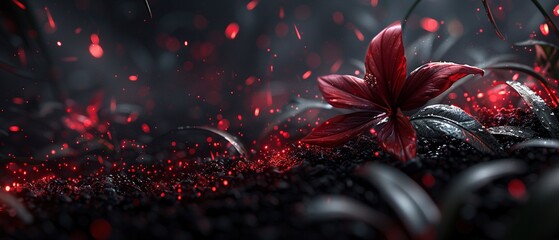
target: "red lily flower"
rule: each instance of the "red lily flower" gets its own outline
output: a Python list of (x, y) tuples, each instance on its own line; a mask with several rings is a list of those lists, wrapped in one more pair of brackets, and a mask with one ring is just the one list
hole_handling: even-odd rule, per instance
[(362, 110), (349, 114), (339, 115), (328, 120), (314, 129), (312, 133), (301, 140), (306, 143), (329, 147), (340, 145), (364, 131), (372, 128), (376, 130), (377, 136), (383, 150), (401, 160), (406, 161), (416, 156), (416, 133), (411, 123), (402, 111), (412, 110), (422, 106), (428, 101), (448, 89), (453, 83), (469, 74), (478, 74), (483, 75), (483, 70), (472, 66), (441, 62), (433, 62), (425, 64), (416, 69), (406, 78), (406, 60), (403, 47), (401, 25), (398, 21), (386, 28), (372, 39), (367, 52), (365, 61), (366, 69), (364, 79), (348, 75), (331, 75), (318, 77), (319, 87), (324, 97), (328, 103), (335, 107)]

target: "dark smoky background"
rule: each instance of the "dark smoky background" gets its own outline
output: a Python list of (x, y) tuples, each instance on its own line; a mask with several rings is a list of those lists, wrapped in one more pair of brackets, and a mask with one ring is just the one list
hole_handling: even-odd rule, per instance
[[(124, 119), (115, 131), (131, 139), (135, 133), (148, 133), (154, 137), (178, 126), (212, 126), (239, 136), (245, 143), (255, 143), (263, 131), (293, 98), (321, 99), (315, 78), (331, 73), (363, 75), (363, 56), (370, 40), (386, 26), (405, 17), (414, 0), (307, 0), (301, 1), (273, 0), (220, 0), (190, 1), (148, 0), (152, 18), (143, 0), (126, 1), (122, 0), (28, 1), (8, 0), (0, 4), (1, 33), (0, 64), (2, 118), (0, 128), (8, 133), (22, 128), (26, 133), (21, 139), (32, 138), (31, 128), (35, 128), (36, 136), (43, 136), (45, 143), (52, 142), (62, 127), (56, 121), (72, 124), (63, 118), (66, 114), (79, 112), (90, 119), (93, 112), (122, 111)], [(557, 44), (557, 38), (532, 1), (488, 1), (505, 41), (497, 35), (487, 16), (481, 0), (422, 0), (410, 16), (403, 31), (409, 72), (427, 61), (447, 61), (482, 66), (493, 58), (508, 54), (530, 65), (534, 64), (531, 49), (515, 47), (514, 43), (532, 38)], [(554, 8), (559, 1), (541, 0), (541, 6), (558, 23)], [(479, 88), (473, 83), (468, 83), (469, 88)]]

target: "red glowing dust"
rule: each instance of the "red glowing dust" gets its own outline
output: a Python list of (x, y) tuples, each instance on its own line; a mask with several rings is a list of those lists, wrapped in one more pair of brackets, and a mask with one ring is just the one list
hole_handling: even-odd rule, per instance
[(549, 25), (548, 27), (547, 23), (542, 23), (544, 24), (541, 24), (539, 28), (540, 28), (541, 33), (545, 36), (547, 36), (549, 33)]
[(136, 75), (131, 75), (127, 78), (131, 81), (137, 81), (138, 80), (138, 76)]
[(422, 180), (423, 185), (430, 188), (431, 187), (433, 187), (435, 185), (436, 181), (433, 175), (429, 173), (425, 173), (427, 174), (423, 175)]
[(19, 126), (15, 125), (13, 125), (9, 127), (9, 131), (12, 132), (19, 132), (20, 130)]
[(362, 42), (365, 39), (363, 33), (358, 29), (354, 27), (353, 28), (354, 34), (355, 34), (358, 40)]
[(296, 34), (297, 37), (300, 41), (301, 39), (301, 35), (296, 25), (294, 23), (294, 27)]
[(112, 228), (110, 224), (107, 220), (102, 219), (98, 219), (93, 221), (90, 225), (90, 231), (92, 236), (96, 239), (109, 239), (109, 238), (111, 234)]
[(44, 9), (46, 13), (48, 21), (50, 28), (54, 30), (55, 28), (56, 30), (56, 25), (54, 20), (49, 9), (46, 7), (44, 7)]
[(259, 1), (260, 0), (253, 0), (249, 2), (246, 6), (247, 10), (251, 11), (258, 5)]
[(553, 10), (553, 14), (556, 16), (559, 16), (559, 3)]
[(12, 0), (13, 3), (21, 9), (24, 10), (26, 10), (26, 6), (24, 4), (17, 0)]
[(96, 44), (91, 44), (89, 47), (89, 51), (92, 56), (96, 58), (100, 58), (102, 57), (104, 53), (103, 49), (100, 45)]
[(309, 70), (307, 71), (302, 75), (302, 79), (305, 80), (309, 78), (312, 74), (312, 71)]
[(426, 17), (421, 20), (421, 25), (423, 29), (429, 32), (435, 32), (439, 29), (439, 25), (438, 21), (432, 18), (431, 18)]
[(511, 196), (518, 199), (518, 198), (522, 198), (526, 193), (526, 189), (525, 185), (521, 180), (517, 179), (512, 179), (508, 184), (508, 191)]
[(93, 44), (99, 44), (100, 40), (99, 36), (96, 34), (92, 34), (90, 35), (90, 39), (92, 43)]
[(232, 22), (226, 27), (225, 32), (225, 36), (230, 39), (232, 40), (235, 39), (239, 31), (239, 27), (240, 28), (238, 24), (234, 22)]

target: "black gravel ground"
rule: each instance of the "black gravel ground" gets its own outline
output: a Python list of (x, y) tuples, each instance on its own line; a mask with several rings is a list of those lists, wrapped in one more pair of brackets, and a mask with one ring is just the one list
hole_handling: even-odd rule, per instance
[[(528, 196), (514, 197), (506, 190), (512, 179), (521, 180), (529, 191), (542, 174), (557, 165), (559, 158), (556, 150), (542, 149), (531, 149), (497, 155), (482, 154), (466, 143), (450, 138), (429, 139), (419, 138), (418, 143), (418, 158), (406, 163), (399, 162), (382, 153), (374, 138), (363, 135), (340, 147), (330, 149), (293, 145), (280, 159), (271, 157), (276, 153), (266, 153), (268, 161), (275, 161), (274, 167), (264, 164), (250, 164), (237, 159), (200, 159), (187, 170), (156, 174), (122, 172), (86, 177), (78, 181), (56, 178), (26, 184), (15, 194), (34, 217), (33, 223), (26, 224), (8, 207), (1, 208), (0, 221), (1, 239), (45, 238), (54, 239), (118, 239), (122, 238), (205, 239), (375, 239), (382, 238), (378, 231), (360, 221), (310, 221), (304, 217), (305, 203), (321, 195), (343, 195), (360, 202), (401, 222), (375, 187), (355, 177), (354, 170), (368, 161), (382, 163), (399, 169), (416, 182), (440, 205), (449, 184), (459, 173), (476, 164), (502, 158), (517, 158), (527, 163), (529, 170), (526, 174), (501, 178), (484, 186), (466, 199), (456, 222), (454, 239), (502, 239), (509, 223), (518, 209), (526, 204)], [(483, 110), (477, 115), (485, 126), (514, 125), (530, 128), (546, 138), (546, 132), (529, 112), (524, 110), (496, 111)], [(498, 137), (505, 149), (523, 140), (512, 137)], [(169, 164), (163, 163), (151, 167), (163, 171)]]

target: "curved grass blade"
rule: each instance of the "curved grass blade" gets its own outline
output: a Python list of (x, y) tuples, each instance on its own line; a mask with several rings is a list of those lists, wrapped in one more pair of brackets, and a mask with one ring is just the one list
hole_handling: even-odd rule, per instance
[(216, 134), (220, 136), (230, 143), (241, 156), (248, 159), (249, 155), (248, 156), (248, 152), (245, 147), (239, 139), (232, 135), (224, 131), (215, 128), (203, 126), (182, 126), (170, 131), (155, 139), (151, 142), (155, 142), (157, 140), (161, 139), (166, 136), (180, 132), (199, 130), (210, 132)]
[[(393, 223), (393, 220), (381, 213), (361, 203), (349, 198), (342, 196), (321, 196), (306, 203), (305, 206), (304, 215), (308, 220), (313, 222), (318, 221), (326, 221), (346, 219), (364, 222), (380, 232), (388, 239), (403, 239), (395, 236), (390, 236), (395, 232), (389, 228), (397, 226), (397, 225)], [(397, 234), (401, 234), (401, 229)]]
[(529, 190), (529, 200), (511, 219), (515, 220), (505, 229), (509, 229), (505, 234), (503, 239), (553, 239), (559, 227), (559, 167), (548, 172)]
[(268, 134), (273, 131), (275, 125), (281, 124), (286, 121), (290, 118), (294, 117), (310, 109), (324, 109), (329, 110), (334, 108), (330, 105), (316, 100), (312, 100), (300, 98), (295, 98), (297, 99), (293, 99), (291, 103), (286, 105), (283, 109), (281, 114), (272, 121), (264, 130), (260, 137), (264, 137)]
[(406, 24), (408, 20), (411, 15), (411, 14), (415, 9), (421, 1), (422, 0), (415, 0), (415, 1), (412, 5), (408, 10), (405, 15), (404, 20), (403, 18), (401, 29), (402, 27), (402, 31), (404, 31)]
[(559, 47), (556, 45), (548, 42), (537, 40), (530, 39), (522, 42), (515, 43), (516, 46), (536, 46), (534, 45), (546, 46), (557, 49), (559, 49)]
[(546, 148), (559, 150), (559, 140), (553, 139), (531, 139), (514, 145), (508, 150), (511, 151), (516, 151), (524, 149), (535, 148)]
[(549, 131), (551, 136), (554, 138), (559, 138), (559, 122), (552, 111), (541, 97), (540, 97), (529, 88), (521, 83), (519, 82), (507, 81), (506, 83), (510, 86), (517, 92), (518, 92), (535, 114), (538, 118), (538, 119), (542, 124), (545, 129)]
[(553, 29), (557, 36), (559, 36), (559, 30), (551, 18), (547, 13), (544, 7), (540, 4), (538, 0), (532, 0), (532, 1), (546, 20), (546, 21), (551, 27)]
[(495, 70), (503, 70), (516, 71), (524, 73), (533, 77), (541, 84), (546, 92), (550, 97), (554, 105), (555, 106), (559, 106), (559, 100), (557, 96), (553, 93), (551, 85), (547, 78), (536, 72), (530, 67), (526, 65), (517, 63), (507, 62), (497, 63), (486, 67), (486, 69)]
[(487, 16), (489, 20), (493, 26), (498, 37), (502, 39), (502, 40), (506, 40), (506, 39), (499, 29), (497, 25), (490, 7), (488, 1), (490, 0), (482, 0), (483, 5), (485, 9)]
[(458, 216), (465, 199), (472, 193), (493, 181), (502, 177), (524, 173), (527, 169), (526, 164), (519, 160), (513, 159), (502, 159), (478, 164), (469, 168), (459, 175), (449, 186), (442, 200), (442, 212), (443, 214), (437, 230), (437, 239), (452, 239), (448, 237), (453, 235), (454, 229), (456, 225), (456, 217)]
[(15, 210), (17, 216), (26, 224), (31, 224), (33, 221), (33, 215), (24, 207), (22, 203), (18, 201), (15, 197), (9, 194), (2, 192), (0, 192), (0, 201), (2, 202), (11, 208)]
[(372, 163), (356, 169), (356, 175), (361, 178), (366, 180), (378, 189), (383, 197), (397, 214), (400, 218), (404, 225), (413, 236), (420, 236), (430, 230), (439, 222), (440, 212), (428, 194), (416, 183), (402, 172), (394, 168), (380, 164)]
[(537, 135), (537, 133), (529, 129), (527, 129), (515, 126), (495, 126), (497, 127), (493, 127), (487, 128), (487, 130), (490, 134), (497, 135), (501, 135), (514, 137), (521, 138), (525, 139), (532, 138)]
[(148, 0), (144, 0), (145, 6), (149, 14), (150, 18), (153, 18), (152, 11), (150, 6)]
[(438, 104), (425, 107), (411, 117), (411, 121), (419, 135), (426, 137), (433, 138), (444, 136), (449, 136), (467, 142), (473, 147), (482, 152), (489, 153), (501, 152), (501, 145), (492, 135), (488, 133), (482, 125), (474, 118), (459, 108), (454, 106)]

